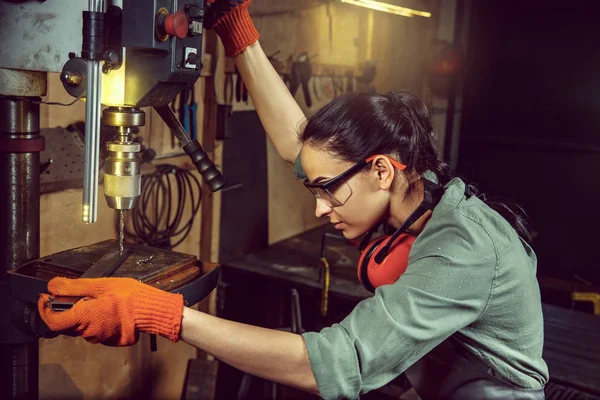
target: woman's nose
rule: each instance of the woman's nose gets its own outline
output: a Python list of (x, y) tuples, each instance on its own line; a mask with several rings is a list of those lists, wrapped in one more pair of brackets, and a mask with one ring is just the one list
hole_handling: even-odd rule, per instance
[(329, 206), (321, 201), (317, 199), (316, 202), (316, 211), (315, 213), (316, 217), (320, 218), (331, 213), (333, 209)]

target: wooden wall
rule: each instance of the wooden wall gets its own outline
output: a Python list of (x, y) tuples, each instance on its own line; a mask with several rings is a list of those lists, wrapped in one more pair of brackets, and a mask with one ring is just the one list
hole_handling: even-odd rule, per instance
[[(423, 95), (423, 78), (421, 69), (430, 42), (435, 33), (437, 18), (409, 18), (373, 11), (339, 2), (329, 2), (302, 0), (254, 0), (250, 9), (255, 25), (261, 35), (260, 42), (267, 56), (279, 51), (277, 58), (281, 60), (294, 59), (303, 51), (309, 54), (313, 63), (340, 65), (355, 67), (368, 59), (376, 62), (377, 74), (373, 84), (380, 94), (392, 90), (410, 90)], [(301, 184), (293, 178), (290, 165), (281, 160), (270, 141), (268, 145), (269, 201), (269, 243), (274, 243), (328, 222), (314, 217), (315, 200)], [(306, 106), (301, 88), (294, 97), (305, 113), (309, 117), (334, 98), (327, 79), (317, 79), (316, 83), (323, 98), (319, 102), (312, 96), (313, 104), (310, 108)], [(412, 1), (414, 8), (430, 9), (437, 4), (437, 0)], [(234, 110), (253, 109), (251, 105), (234, 104)], [(312, 81), (309, 86), (312, 91)]]

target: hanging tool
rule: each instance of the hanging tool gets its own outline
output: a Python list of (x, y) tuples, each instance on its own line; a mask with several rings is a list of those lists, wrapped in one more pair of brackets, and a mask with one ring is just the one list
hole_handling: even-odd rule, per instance
[(312, 88), (313, 94), (316, 100), (317, 101), (321, 101), (322, 97), (321, 94), (321, 88), (320, 83), (321, 85), (321, 80), (319, 76), (313, 76), (312, 79)]
[(326, 317), (328, 309), (328, 300), (330, 284), (330, 265), (325, 255), (326, 251), (326, 239), (329, 238), (331, 239), (346, 240), (344, 236), (330, 233), (324, 232), (321, 237), (320, 257), (320, 261), (323, 267), (323, 268), (319, 273), (319, 279), (321, 283), (322, 287), (321, 306), (321, 315)]
[(292, 57), (290, 54), (289, 60), (283, 61), (277, 57), (282, 51), (278, 50), (267, 57), (270, 62), (274, 68), (278, 73), (288, 89), (289, 89), (290, 85), (290, 73), (285, 71), (287, 71), (286, 66), (287, 65), (292, 63)]
[(322, 285), (321, 306), (321, 315), (326, 317), (328, 309), (328, 301), (330, 281), (330, 266), (326, 257), (322, 256), (319, 261), (322, 263), (323, 269), (322, 277), (321, 281)]
[(344, 83), (342, 78), (337, 76), (332, 76), (332, 80), (334, 91), (334, 97), (336, 98), (339, 96), (344, 94)]
[(236, 66), (235, 72), (237, 76), (236, 81), (235, 94), (236, 102), (240, 102), (241, 101), (242, 89), (242, 80), (241, 75)]
[(290, 68), (286, 69), (283, 70), (287, 71), (282, 74), (282, 78), (287, 88), (291, 90), (292, 83), (291, 74), (291, 65), (293, 65), (293, 58), (291, 54), (285, 62), (285, 64), (290, 65)]
[(191, 85), (190, 90), (191, 94), (190, 99), (189, 111), (190, 117), (190, 132), (189, 130), (190, 135), (193, 140), (198, 140), (197, 114), (198, 106), (195, 99), (195, 87)]
[(190, 108), (189, 104), (190, 94), (190, 90), (187, 86), (180, 94), (180, 108), (179, 106), (180, 119), (185, 130), (191, 136), (190, 129)]
[(179, 109), (180, 119), (185, 130), (193, 141), (197, 139), (197, 104), (195, 100), (195, 93), (194, 86), (191, 85), (182, 90), (179, 96), (180, 100), (180, 105)]
[(346, 80), (346, 93), (353, 93), (355, 90), (354, 79), (354, 75), (352, 70), (347, 70), (345, 74)]
[(233, 74), (229, 73), (227, 73), (226, 75), (225, 73), (224, 95), (223, 100), (224, 98), (224, 103), (227, 105), (232, 105), (233, 101), (233, 95), (234, 91), (233, 82)]
[(226, 72), (225, 77), (223, 98), (224, 104), (217, 104), (217, 116), (216, 139), (221, 140), (232, 137), (232, 127), (233, 105), (232, 107), (234, 93), (233, 74)]
[[(176, 138), (173, 132), (171, 130), (171, 149), (174, 149), (176, 146)], [(175, 111), (175, 100), (173, 100), (169, 105), (172, 111)]]
[(309, 82), (312, 75), (312, 68), (310, 62), (310, 58), (307, 52), (303, 52), (297, 57), (296, 61), (292, 64), (291, 81), (290, 91), (293, 97), (301, 84), (304, 95), (305, 102), (307, 107), (312, 107), (312, 101), (309, 86)]

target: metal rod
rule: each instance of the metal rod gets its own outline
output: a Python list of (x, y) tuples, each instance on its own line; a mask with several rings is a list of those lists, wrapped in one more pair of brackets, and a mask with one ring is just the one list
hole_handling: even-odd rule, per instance
[[(92, 223), (97, 220), (98, 188), (99, 151), (100, 141), (100, 122), (101, 100), (101, 84), (102, 80), (101, 69), (101, 61), (91, 60), (87, 60), (87, 75), (86, 112), (85, 137), (84, 177), (83, 184), (83, 199), (82, 218), (85, 223)], [(89, 0), (88, 5), (89, 11), (94, 12), (103, 12), (104, 8), (104, 0)]]
[(192, 142), (191, 138), (175, 115), (167, 103), (166, 105), (158, 106), (154, 107), (156, 111), (180, 142), (182, 146), (186, 146)]

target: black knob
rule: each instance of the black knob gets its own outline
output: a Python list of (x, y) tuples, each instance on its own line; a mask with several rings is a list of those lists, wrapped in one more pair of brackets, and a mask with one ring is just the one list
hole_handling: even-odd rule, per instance
[(190, 19), (202, 19), (204, 15), (204, 11), (203, 8), (197, 5), (193, 4), (187, 4), (189, 5), (185, 5), (184, 9), (185, 13), (189, 16)]
[(149, 163), (154, 160), (154, 159), (156, 156), (156, 152), (151, 148), (147, 148), (142, 152), (141, 157), (143, 162)]
[(195, 53), (189, 53), (187, 58), (186, 60), (186, 64), (196, 64), (199, 59), (200, 59), (200, 55), (199, 55)]

